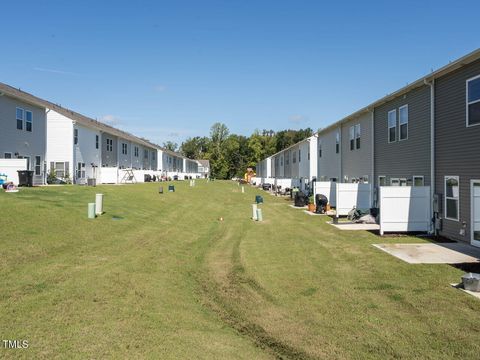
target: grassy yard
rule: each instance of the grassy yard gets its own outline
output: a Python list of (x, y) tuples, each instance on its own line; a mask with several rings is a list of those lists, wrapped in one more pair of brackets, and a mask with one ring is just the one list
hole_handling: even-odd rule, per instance
[[(227, 359), (298, 358), (361, 359), (368, 358), (471, 359), (480, 357), (480, 301), (450, 287), (449, 283), (458, 281), (463, 272), (447, 265), (409, 265), (371, 246), (379, 242), (398, 242), (399, 238), (380, 238), (368, 232), (341, 232), (325, 223), (325, 218), (308, 216), (301, 211), (287, 207), (287, 201), (264, 194), (264, 223), (254, 223), (250, 219), (253, 196), (264, 192), (247, 187), (244, 195), (233, 182), (198, 182), (195, 188), (179, 181), (176, 193), (158, 194), (158, 184), (88, 187), (73, 186), (23, 189), (17, 194), (0, 193), (0, 339), (27, 339), (30, 345), (28, 349), (0, 349), (0, 358), (102, 358)], [(94, 220), (86, 219), (86, 203), (93, 201), (95, 192), (105, 193), (105, 215)], [(417, 238), (402, 237), (400, 242), (420, 242)]]

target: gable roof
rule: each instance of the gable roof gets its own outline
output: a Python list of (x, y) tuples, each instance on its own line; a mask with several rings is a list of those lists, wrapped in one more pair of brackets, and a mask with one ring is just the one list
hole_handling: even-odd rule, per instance
[(156, 149), (160, 147), (146, 140), (124, 131), (118, 129), (93, 119), (69, 109), (65, 108), (46, 100), (37, 97), (21, 90), (0, 82), (0, 93), (8, 96), (13, 97), (30, 104), (43, 108), (52, 110), (73, 120), (81, 125), (114, 135), (150, 148)]

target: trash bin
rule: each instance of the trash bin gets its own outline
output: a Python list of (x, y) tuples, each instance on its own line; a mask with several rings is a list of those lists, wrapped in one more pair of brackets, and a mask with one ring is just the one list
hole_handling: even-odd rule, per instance
[(175, 192), (175, 188), (174, 185), (169, 185), (168, 187), (168, 191), (171, 192)]
[(25, 170), (19, 170), (17, 171), (18, 173), (19, 181), (18, 186), (22, 186), (31, 187), (33, 186), (33, 171)]
[(263, 203), (263, 197), (259, 195), (256, 195), (255, 200), (256, 203), (258, 204)]

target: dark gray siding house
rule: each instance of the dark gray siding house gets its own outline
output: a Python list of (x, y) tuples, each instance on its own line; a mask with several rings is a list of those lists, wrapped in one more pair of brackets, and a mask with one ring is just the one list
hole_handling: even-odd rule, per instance
[(480, 143), (480, 60), (477, 60), (435, 80), (435, 193), (439, 194), (442, 223), (440, 234), (449, 238), (470, 242), (475, 245), (480, 245), (480, 153), (479, 149)]
[(116, 167), (118, 163), (118, 139), (117, 137), (107, 133), (102, 133), (102, 167)]
[(374, 182), (375, 186), (416, 186), (430, 186), (431, 162), (431, 150), (430, 113), (431, 91), (429, 85), (421, 85), (380, 104), (374, 108), (374, 169), (375, 177)]

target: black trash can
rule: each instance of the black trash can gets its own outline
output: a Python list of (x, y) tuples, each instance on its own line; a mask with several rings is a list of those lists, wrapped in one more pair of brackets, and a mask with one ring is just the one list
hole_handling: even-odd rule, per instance
[(19, 181), (18, 186), (22, 186), (31, 187), (33, 186), (33, 171), (25, 170), (19, 170), (17, 171), (18, 173)]

